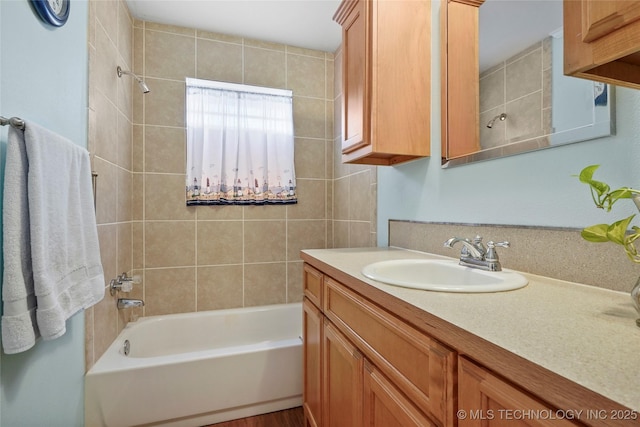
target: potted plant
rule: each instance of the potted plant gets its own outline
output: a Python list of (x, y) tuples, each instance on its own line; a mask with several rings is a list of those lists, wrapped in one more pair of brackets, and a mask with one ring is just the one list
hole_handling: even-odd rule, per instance
[[(640, 237), (640, 226), (629, 226), (636, 214), (609, 224), (598, 224), (587, 227), (582, 230), (581, 235), (585, 240), (592, 242), (612, 242), (622, 246), (626, 254), (631, 261), (640, 264), (640, 256), (634, 242)], [(598, 208), (605, 209), (609, 212), (617, 201), (624, 199), (631, 199), (640, 211), (640, 190), (624, 187), (612, 190), (608, 184), (593, 179), (593, 175), (600, 165), (591, 165), (584, 168), (580, 173), (578, 177), (581, 182), (589, 185), (594, 203)], [(639, 278), (631, 292), (631, 297), (636, 309), (640, 315), (640, 280)], [(636, 319), (636, 324), (640, 327), (640, 319)]]

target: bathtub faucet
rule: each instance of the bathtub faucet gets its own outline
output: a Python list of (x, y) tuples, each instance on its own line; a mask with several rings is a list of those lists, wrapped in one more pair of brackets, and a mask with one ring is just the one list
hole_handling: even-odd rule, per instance
[(135, 299), (119, 298), (117, 301), (117, 308), (119, 309), (123, 309), (135, 307), (140, 307), (144, 306), (144, 302), (143, 300)]

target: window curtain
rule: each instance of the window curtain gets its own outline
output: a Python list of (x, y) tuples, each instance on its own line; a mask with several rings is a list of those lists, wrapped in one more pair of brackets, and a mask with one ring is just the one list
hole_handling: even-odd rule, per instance
[(256, 204), (288, 204), (297, 203), (294, 163), (294, 149), (292, 95), (291, 91), (272, 89), (187, 78), (186, 83), (187, 166), (186, 205)]

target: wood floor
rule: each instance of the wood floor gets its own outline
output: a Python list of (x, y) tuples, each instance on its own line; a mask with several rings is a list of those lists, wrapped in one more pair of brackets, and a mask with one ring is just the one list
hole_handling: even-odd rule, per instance
[(256, 416), (225, 422), (215, 424), (207, 427), (304, 427), (304, 417), (302, 407), (298, 407), (292, 409), (274, 412), (267, 414)]

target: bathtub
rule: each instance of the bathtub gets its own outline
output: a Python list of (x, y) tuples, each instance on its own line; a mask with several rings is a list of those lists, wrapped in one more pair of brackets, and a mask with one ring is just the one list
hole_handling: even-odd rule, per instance
[[(85, 415), (86, 427), (102, 426), (123, 427), (150, 425), (157, 426), (200, 426), (300, 406), (302, 402), (302, 309), (300, 303), (145, 317), (127, 325), (112, 344), (85, 376)], [(128, 342), (128, 355), (125, 355), (125, 342)]]

